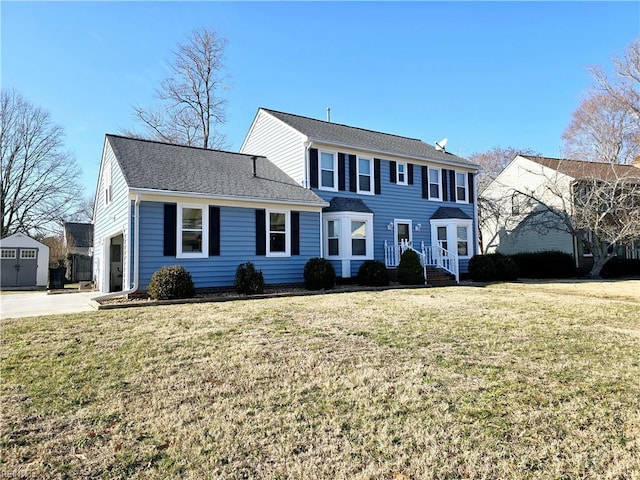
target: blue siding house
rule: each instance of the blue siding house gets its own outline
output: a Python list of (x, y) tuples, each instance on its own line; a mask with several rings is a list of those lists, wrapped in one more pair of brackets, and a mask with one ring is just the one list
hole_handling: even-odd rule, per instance
[(354, 277), (363, 261), (369, 259), (384, 261), (388, 268), (396, 268), (403, 249), (412, 248), (418, 252), (425, 266), (447, 271), (458, 280), (459, 274), (467, 271), (468, 260), (477, 252), (477, 197), (475, 177), (479, 166), (417, 139), (377, 132), (267, 109), (260, 107), (241, 148), (241, 152), (265, 155), (297, 182), (319, 196), (329, 204), (322, 210), (321, 241), (321, 255), (331, 261), (339, 277)]
[(251, 260), (263, 272), (266, 284), (302, 283), (305, 262), (320, 254), (322, 208), (330, 205), (312, 191), (299, 185), (264, 156), (249, 155), (182, 146), (106, 134), (94, 207), (94, 281), (100, 291), (126, 293), (146, 289), (154, 272), (162, 266), (181, 264), (190, 272), (197, 288), (233, 285), (237, 265)]

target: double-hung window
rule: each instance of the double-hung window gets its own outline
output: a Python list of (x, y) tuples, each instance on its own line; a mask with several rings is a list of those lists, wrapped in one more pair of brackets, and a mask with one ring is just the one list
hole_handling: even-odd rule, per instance
[(358, 180), (357, 185), (357, 193), (361, 193), (372, 194), (372, 166), (373, 162), (371, 158), (362, 157), (358, 157), (357, 168), (357, 176)]
[(464, 257), (468, 256), (469, 252), (468, 233), (468, 226), (456, 226), (457, 238), (457, 251), (458, 255)]
[(397, 163), (396, 172), (396, 183), (400, 185), (407, 185), (407, 164), (403, 162), (399, 162)]
[(328, 256), (339, 256), (340, 252), (339, 244), (340, 242), (340, 219), (334, 220), (327, 220), (327, 243), (326, 247)]
[(351, 244), (352, 256), (367, 256), (367, 230), (365, 221), (357, 220), (351, 220)]
[(440, 169), (428, 168), (428, 179), (429, 195), (429, 199), (434, 200), (441, 200), (442, 198), (441, 177), (441, 173)]
[(468, 199), (467, 177), (468, 177), (466, 173), (456, 172), (455, 176), (456, 184), (456, 201), (460, 203), (467, 203)]
[(178, 240), (177, 244), (178, 248), (177, 255), (178, 258), (203, 258), (208, 256), (208, 208), (204, 206), (194, 205), (178, 205)]
[(320, 189), (336, 191), (337, 189), (337, 177), (336, 154), (332, 152), (319, 151), (320, 158), (319, 185)]
[(267, 256), (290, 256), (290, 220), (288, 211), (283, 211), (267, 210)]

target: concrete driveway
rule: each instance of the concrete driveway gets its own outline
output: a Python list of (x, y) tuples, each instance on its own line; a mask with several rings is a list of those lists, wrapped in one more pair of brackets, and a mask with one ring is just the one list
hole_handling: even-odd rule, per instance
[(95, 308), (91, 306), (90, 300), (101, 295), (99, 292), (87, 292), (56, 294), (47, 295), (47, 292), (33, 292), (21, 293), (0, 294), (0, 319), (59, 314), (95, 311)]

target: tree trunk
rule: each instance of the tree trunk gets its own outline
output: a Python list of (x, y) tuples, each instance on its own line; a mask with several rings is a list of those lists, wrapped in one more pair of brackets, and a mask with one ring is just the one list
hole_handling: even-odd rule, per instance
[(597, 252), (594, 248), (593, 255), (593, 259), (594, 261), (592, 269), (589, 273), (589, 277), (593, 278), (597, 278), (600, 276), (600, 272), (602, 268), (608, 259), (606, 253), (607, 252)]

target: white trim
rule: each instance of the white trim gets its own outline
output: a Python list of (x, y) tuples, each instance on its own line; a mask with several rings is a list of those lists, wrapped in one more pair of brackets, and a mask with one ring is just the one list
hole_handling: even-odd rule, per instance
[[(360, 260), (373, 259), (374, 236), (373, 227), (373, 214), (360, 212), (331, 212), (323, 214), (323, 229), (322, 244), (324, 247), (325, 258), (336, 260)], [(353, 221), (365, 222), (366, 255), (352, 255), (352, 234), (351, 229)], [(327, 223), (332, 220), (340, 220), (339, 243), (339, 256), (327, 256), (328, 250), (328, 240), (326, 236), (327, 228)]]
[(130, 188), (129, 198), (134, 199), (137, 195), (141, 195), (141, 201), (173, 202), (177, 203), (182, 201), (186, 198), (192, 203), (200, 202), (214, 204), (220, 206), (228, 206), (246, 208), (265, 208), (265, 206), (280, 205), (296, 210), (303, 211), (321, 211), (321, 209), (330, 205), (328, 202), (302, 202), (287, 200), (274, 200), (257, 197), (237, 197), (226, 195), (215, 195), (191, 192), (169, 191), (156, 189), (138, 188)]
[[(290, 216), (291, 210), (273, 209), (267, 209), (265, 212), (265, 224), (266, 246), (266, 257), (291, 257), (291, 227)], [(270, 235), (271, 231), (270, 216), (272, 214), (285, 214), (285, 251), (283, 252), (278, 251), (274, 252), (271, 251)]]
[[(461, 203), (465, 204), (469, 203), (469, 193), (468, 176), (467, 172), (461, 172), (456, 170), (454, 173), (455, 183), (455, 187), (456, 203)], [(465, 193), (465, 199), (461, 201), (458, 197), (458, 187), (464, 187)], [(463, 185), (458, 185), (458, 175), (463, 175), (464, 181)]]
[[(17, 248), (6, 248), (4, 247), (0, 249), (0, 259), (5, 260), (12, 259), (16, 259), (17, 257)], [(5, 256), (5, 252), (9, 254), (9, 256)], [(13, 252), (11, 253), (8, 252)]]
[(467, 169), (471, 172), (478, 172), (478, 167), (475, 165), (468, 165), (453, 161), (449, 162), (442, 160), (426, 157), (414, 156), (380, 150), (369, 149), (365, 147), (356, 147), (352, 145), (333, 142), (328, 142), (319, 138), (307, 137), (308, 141), (312, 141), (316, 146), (316, 148), (322, 148), (317, 145), (324, 145), (328, 149), (335, 149), (345, 153), (349, 152), (353, 153), (364, 152), (377, 158), (382, 157), (387, 160), (402, 159), (399, 161), (407, 161), (411, 163), (416, 163), (420, 165), (435, 164), (444, 166), (446, 168), (456, 167), (462, 169)]
[[(466, 219), (452, 218), (450, 219), (440, 219), (430, 220), (431, 228), (431, 244), (435, 246), (439, 246), (437, 235), (437, 227), (446, 227), (447, 240), (447, 251), (457, 254), (460, 259), (467, 259), (472, 257), (474, 252), (473, 219)], [(458, 255), (458, 243), (457, 228), (459, 227), (463, 227), (467, 229), (467, 255)]]
[[(337, 259), (341, 258), (340, 253), (342, 249), (341, 227), (342, 223), (341, 218), (324, 218), (323, 221), (324, 225), (323, 226), (327, 236), (322, 236), (323, 240), (324, 252), (326, 252), (326, 259)], [(336, 236), (330, 238), (337, 239), (338, 243), (338, 255), (331, 255), (329, 245), (329, 228), (328, 226), (329, 222), (338, 222)]]
[[(322, 150), (318, 149), (318, 190), (337, 192), (338, 190), (338, 152), (327, 150)], [(322, 185), (322, 154), (324, 153), (333, 156), (333, 181), (334, 187), (327, 187)]]
[[(374, 174), (374, 159), (371, 157), (359, 156), (358, 154), (356, 157), (356, 193), (360, 194), (369, 195), (374, 195), (374, 181), (375, 183)], [(365, 160), (369, 162), (369, 190), (362, 190), (360, 187), (360, 160)]]
[(409, 228), (409, 242), (412, 242), (413, 238), (413, 229), (412, 220), (410, 219), (394, 219), (394, 244), (399, 246), (400, 242), (398, 240), (398, 224), (408, 224)]
[[(33, 248), (22, 248), (20, 252), (20, 259), (33, 260), (37, 259), (37, 249)], [(33, 254), (33, 256), (27, 256), (24, 254), (28, 252)]]
[[(208, 248), (209, 226), (208, 210), (207, 206), (200, 204), (193, 204), (183, 203), (177, 205), (176, 251), (176, 258), (181, 259), (208, 258)], [(202, 225), (201, 252), (182, 252), (183, 244), (182, 240), (183, 226), (183, 209), (196, 209), (202, 211)]]
[[(396, 184), (401, 185), (408, 185), (408, 163), (406, 162), (396, 162)], [(400, 168), (401, 164), (404, 168), (404, 180), (400, 181)]]
[[(442, 201), (443, 197), (442, 172), (442, 168), (436, 168), (429, 166), (427, 168), (427, 192), (428, 200), (433, 201)], [(434, 183), (430, 180), (430, 174), (431, 170), (437, 172), (437, 176), (438, 180), (437, 184), (438, 186), (438, 197), (431, 197), (431, 187)]]

